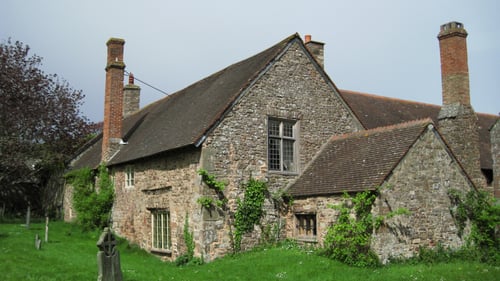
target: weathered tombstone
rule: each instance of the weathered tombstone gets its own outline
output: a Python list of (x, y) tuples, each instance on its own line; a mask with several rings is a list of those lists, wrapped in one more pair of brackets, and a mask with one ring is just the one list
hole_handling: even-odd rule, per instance
[(122, 281), (122, 274), (121, 270), (119, 252), (116, 248), (116, 238), (106, 226), (97, 243), (99, 250), (97, 254), (98, 272), (98, 281)]
[(38, 234), (36, 234), (35, 237), (35, 247), (38, 251), (39, 250), (41, 249), (41, 245), (42, 243), (41, 239), (40, 239)]
[(46, 216), (45, 234), (45, 241), (47, 244), (48, 240), (49, 224), (49, 218), (50, 217)]

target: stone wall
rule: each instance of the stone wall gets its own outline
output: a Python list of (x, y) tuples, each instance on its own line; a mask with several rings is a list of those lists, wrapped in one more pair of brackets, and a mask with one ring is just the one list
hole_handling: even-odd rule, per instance
[(440, 244), (446, 247), (458, 248), (465, 242), (458, 234), (458, 230), (450, 211), (452, 207), (448, 192), (452, 189), (464, 194), (474, 188), (456, 161), (452, 160), (443, 143), (434, 130), (428, 129), (415, 144), (394, 170), (390, 177), (383, 186), (371, 212), (376, 216), (385, 215), (389, 212), (404, 208), (409, 211), (411, 215), (400, 215), (386, 220), (385, 224), (374, 233), (372, 247), (384, 263), (391, 257), (409, 257), (415, 254), (419, 247), (433, 247)]
[[(189, 222), (191, 230), (194, 234), (195, 242), (200, 240), (201, 230), (201, 208), (195, 201), (199, 197), (201, 180), (197, 173), (199, 165), (200, 153), (199, 149), (192, 148), (168, 153), (136, 163), (129, 164), (134, 168), (135, 182), (133, 187), (125, 187), (125, 172), (127, 165), (113, 167), (116, 198), (112, 213), (113, 230), (119, 235), (147, 250), (152, 250), (151, 231), (151, 209), (167, 209), (170, 213), (170, 224), (172, 245), (170, 253), (163, 253), (167, 259), (173, 259), (187, 252), (183, 239), (183, 231), (186, 215), (189, 216)], [(198, 242), (197, 249), (201, 249)]]
[[(230, 213), (234, 212), (237, 198), (242, 198), (244, 192), (242, 185), (251, 177), (268, 181), (270, 197), (286, 187), (289, 182), (297, 177), (299, 173), (313, 157), (330, 136), (361, 130), (361, 125), (356, 121), (325, 78), (311, 61), (308, 53), (298, 43), (294, 43), (280, 59), (274, 63), (260, 79), (247, 90), (217, 128), (212, 132), (203, 145), (202, 166), (220, 179), (229, 183), (224, 193), (229, 200)], [(298, 125), (298, 171), (293, 173), (281, 173), (267, 170), (267, 122), (269, 117), (296, 120)], [(269, 198), (264, 205), (267, 217), (263, 220), (267, 225), (283, 223), (279, 220), (280, 216), (276, 211), (274, 202)], [(228, 225), (230, 218), (205, 223), (211, 230), (220, 233), (211, 235), (218, 238), (208, 242), (213, 244), (222, 237), (228, 236), (228, 229), (223, 227), (216, 228), (211, 225)], [(243, 238), (243, 249), (256, 243), (262, 230), (257, 228), (255, 232)], [(216, 242), (220, 245), (226, 245), (226, 242)]]
[(65, 222), (72, 222), (76, 220), (76, 212), (73, 205), (73, 197), (74, 189), (71, 185), (67, 184), (64, 185), (63, 196), (63, 218)]
[[(344, 202), (344, 198), (342, 198), (342, 194), (337, 195), (312, 197), (310, 198), (294, 198), (293, 205), (290, 210), (286, 215), (286, 237), (296, 239), (298, 242), (318, 245), (322, 246), (329, 227), (337, 220), (339, 211), (330, 207), (333, 206), (339, 206)], [(297, 232), (297, 222), (295, 214), (316, 214), (316, 223), (317, 221), (316, 229), (317, 233), (316, 237), (300, 237)]]
[(493, 181), (492, 185), (494, 189), (494, 194), (496, 198), (500, 198), (500, 119), (498, 119), (495, 124), (491, 127), (490, 131), (491, 149), (493, 168), (492, 167), (493, 173)]

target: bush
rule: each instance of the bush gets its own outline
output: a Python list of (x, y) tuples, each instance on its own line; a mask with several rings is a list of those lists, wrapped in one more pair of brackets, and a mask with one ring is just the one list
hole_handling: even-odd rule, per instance
[[(368, 191), (357, 193), (353, 198), (345, 194), (346, 200), (342, 205), (332, 207), (339, 210), (339, 216), (337, 222), (328, 229), (324, 243), (324, 249), (320, 252), (324, 255), (347, 264), (361, 267), (368, 266), (376, 266), (380, 264), (377, 255), (370, 249), (371, 235), (375, 221), (371, 214), (371, 207), (376, 197), (376, 193)], [(351, 208), (348, 207), (347, 201), (352, 201), (355, 217), (351, 216)]]

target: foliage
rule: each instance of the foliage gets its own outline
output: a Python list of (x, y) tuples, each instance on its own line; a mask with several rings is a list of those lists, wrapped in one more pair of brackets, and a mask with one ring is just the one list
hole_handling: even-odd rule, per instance
[(263, 214), (263, 209), (262, 209), (265, 197), (265, 193), (267, 192), (267, 185), (265, 182), (250, 178), (249, 182), (246, 184), (244, 197), (243, 200), (239, 199), (237, 201), (237, 207), (234, 219), (234, 227), (235, 229), (233, 235), (234, 249), (237, 253), (241, 248), (241, 242), (243, 235), (252, 231), (255, 224), (258, 224)]
[(52, 196), (48, 196), (43, 193), (61, 193), (46, 189), (62, 188), (62, 184), (55, 186), (47, 183), (50, 179), (51, 174), (62, 170), (65, 162), (86, 139), (93, 129), (88, 120), (81, 116), (80, 107), (83, 102), (84, 95), (79, 91), (72, 89), (66, 81), (60, 79), (54, 74), (46, 74), (41, 70), (42, 58), (29, 53), (30, 47), (18, 41), (14, 42), (10, 40), (0, 42), (0, 202), (6, 202), (8, 210), (15, 212), (31, 203), (31, 209), (40, 212), (47, 212), (51, 202), (46, 202), (42, 207), (40, 198), (46, 198), (53, 201)]
[[(331, 258), (350, 265), (359, 266), (374, 266), (379, 264), (378, 258), (370, 247), (372, 230), (376, 221), (371, 214), (371, 207), (377, 196), (375, 192), (367, 191), (358, 193), (353, 197), (346, 194), (344, 203), (339, 206), (333, 206), (340, 212), (337, 221), (329, 228), (325, 237), (323, 254)], [(351, 216), (351, 210), (348, 206), (349, 200), (353, 205), (354, 216)]]
[(473, 190), (468, 192), (464, 197), (461, 193), (456, 190), (451, 190), (448, 194), (453, 206), (450, 211), (455, 220), (457, 227), (462, 235), (468, 219), (471, 223), (471, 228), (469, 237), (467, 237), (469, 243), (466, 247), (471, 251), (477, 252), (480, 260), (498, 264), (500, 263), (500, 242), (498, 230), (500, 225), (500, 205), (495, 204), (493, 196), (486, 192)]
[(94, 176), (92, 170), (88, 168), (84, 168), (70, 172), (66, 176), (67, 180), (74, 187), (73, 200), (75, 209), (77, 213), (77, 219), (84, 229), (89, 230), (101, 229), (108, 226), (111, 210), (114, 198), (114, 188), (107, 169), (104, 165), (100, 165), (98, 178), (99, 180), (97, 189), (94, 185)]
[(199, 258), (194, 256), (194, 252), (195, 246), (194, 240), (193, 233), (189, 231), (189, 220), (187, 212), (186, 215), (183, 232), (183, 236), (187, 251), (186, 253), (181, 255), (177, 258), (176, 259), (174, 263), (178, 266), (189, 265), (200, 265), (204, 264), (204, 262), (203, 257)]
[(197, 203), (198, 203), (204, 207), (208, 209), (212, 207), (214, 204), (214, 199), (210, 197), (206, 196), (202, 196), (197, 199)]
[[(122, 239), (117, 239), (124, 280), (242, 280), (252, 281), (281, 280), (342, 280), (346, 281), (365, 280), (416, 280), (421, 281), (444, 280), (474, 280), (489, 281), (498, 280), (500, 268), (472, 261), (458, 261), (429, 265), (424, 263), (410, 264), (394, 264), (380, 268), (356, 268), (304, 251), (290, 243), (285, 242), (278, 247), (264, 248), (217, 259), (200, 267), (178, 267), (173, 263), (161, 261), (158, 257), (130, 244)], [(23, 228), (19, 223), (0, 224), (0, 269), (2, 281), (33, 280), (43, 281), (88, 280), (96, 279), (97, 274), (96, 257), (97, 250), (96, 243), (100, 232), (82, 232), (78, 225), (55, 221), (50, 224), (49, 242), (44, 244), (41, 251), (35, 250), (32, 241), (34, 236), (45, 228), (45, 222), (33, 223), (30, 229)]]
[(211, 188), (215, 190), (220, 192), (224, 191), (225, 188), (227, 184), (226, 183), (221, 181), (217, 181), (215, 175), (212, 175), (208, 173), (209, 172), (203, 169), (199, 169), (201, 170), (198, 170), (198, 174), (202, 176), (202, 179), (205, 184)]

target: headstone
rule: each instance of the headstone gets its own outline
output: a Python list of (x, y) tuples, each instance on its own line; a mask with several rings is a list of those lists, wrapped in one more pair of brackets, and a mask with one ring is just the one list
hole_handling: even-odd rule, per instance
[(40, 239), (38, 234), (36, 234), (35, 237), (35, 247), (38, 251), (39, 250), (41, 249), (41, 245), (42, 243), (41, 239)]
[(48, 241), (49, 224), (49, 218), (50, 217), (46, 216), (45, 234), (45, 243), (49, 242)]
[(110, 230), (106, 227), (100, 237), (97, 243), (99, 250), (97, 254), (98, 272), (98, 281), (123, 281), (121, 270), (119, 252), (116, 248), (116, 239)]

